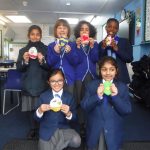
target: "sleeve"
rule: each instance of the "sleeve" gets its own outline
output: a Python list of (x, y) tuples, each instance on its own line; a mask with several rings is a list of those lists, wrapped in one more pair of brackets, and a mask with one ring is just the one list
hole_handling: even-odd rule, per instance
[(44, 114), (40, 115), (42, 114), (37, 113), (38, 109), (41, 105), (43, 103), (43, 99), (41, 95), (37, 101), (36, 106), (35, 104), (35, 109), (36, 111), (34, 113), (34, 119), (39, 122), (42, 120)]
[(116, 53), (117, 56), (123, 61), (127, 63), (129, 63), (133, 61), (133, 50), (132, 46), (127, 39), (120, 39), (122, 40), (121, 43), (118, 43), (118, 51)]
[(106, 50), (102, 48), (102, 42), (100, 42), (98, 46), (99, 53), (98, 57), (99, 55), (99, 59), (100, 59), (105, 56), (106, 56)]
[(131, 105), (129, 93), (128, 89), (126, 85), (122, 84), (118, 89), (118, 95), (114, 96), (112, 96), (111, 102), (114, 107), (119, 114), (121, 115), (125, 115), (131, 113)]
[(87, 87), (86, 85), (85, 94), (85, 95), (82, 101), (81, 102), (81, 107), (87, 112), (89, 112), (95, 108), (96, 106), (101, 104), (103, 100), (99, 98), (96, 91), (95, 92), (95, 88), (92, 87), (96, 86), (92, 83), (90, 83), (90, 85), (89, 83)]
[(77, 114), (76, 107), (76, 103), (72, 95), (72, 98), (70, 100), (70, 110), (72, 114), (72, 118), (70, 119), (67, 118), (68, 120), (75, 121), (77, 120)]
[(55, 42), (54, 42), (50, 44), (49, 44), (47, 53), (46, 60), (48, 64), (50, 67), (55, 66), (59, 61), (60, 63), (60, 54), (59, 54), (54, 51), (54, 47), (55, 43), (54, 45)]
[(24, 59), (23, 58), (24, 50), (22, 49), (18, 51), (20, 52), (19, 53), (16, 64), (16, 68), (20, 71), (25, 71), (26, 69), (30, 64), (30, 61), (29, 63), (25, 63)]
[(98, 43), (96, 42), (95, 41), (94, 46), (95, 47), (91, 48), (90, 52), (90, 56), (91, 60), (95, 63), (98, 62), (99, 58), (99, 56)]

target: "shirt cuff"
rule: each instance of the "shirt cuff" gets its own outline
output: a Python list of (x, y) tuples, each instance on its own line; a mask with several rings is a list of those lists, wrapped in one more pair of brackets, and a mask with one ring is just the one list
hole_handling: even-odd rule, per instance
[(71, 120), (72, 118), (72, 112), (71, 114), (68, 118), (66, 115), (66, 119)]
[(23, 64), (28, 65), (29, 65), (29, 62), (22, 61), (22, 65), (25, 65)]
[(38, 109), (37, 108), (36, 113), (37, 117), (40, 118), (43, 116), (43, 113), (39, 113)]
[(100, 100), (104, 99), (103, 98), (103, 96), (99, 96), (97, 95)]

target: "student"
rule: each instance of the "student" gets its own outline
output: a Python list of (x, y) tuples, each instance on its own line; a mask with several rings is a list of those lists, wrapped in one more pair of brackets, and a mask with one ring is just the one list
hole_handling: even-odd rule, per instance
[(22, 72), (23, 73), (22, 78), (22, 111), (25, 112), (27, 111), (29, 114), (29, 116), (31, 124), (31, 129), (28, 135), (28, 138), (32, 138), (35, 136), (37, 125), (33, 118), (34, 107), (35, 103), (39, 97), (40, 94), (48, 88), (48, 85), (46, 81), (47, 79), (47, 73), (48, 67), (46, 63), (45, 58), (47, 50), (47, 46), (42, 43), (41, 40), (42, 35), (42, 31), (40, 27), (36, 25), (33, 25), (29, 27), (28, 32), (28, 37), (29, 41), (26, 46), (19, 51), (19, 54), (18, 59), (16, 65), (18, 70)]
[(119, 80), (125, 83), (129, 83), (130, 81), (129, 74), (127, 68), (126, 63), (128, 63), (132, 62), (133, 58), (133, 50), (131, 45), (127, 39), (123, 38), (117, 36), (117, 33), (119, 29), (119, 21), (114, 18), (109, 18), (106, 24), (106, 29), (107, 35), (105, 39), (101, 41), (99, 45), (100, 59), (104, 56), (111, 56), (115, 58), (118, 64), (119, 69), (120, 73), (118, 79), (119, 77)]
[(77, 25), (74, 30), (74, 34), (76, 39), (76, 52), (78, 52), (79, 62), (79, 63), (76, 68), (76, 89), (77, 103), (80, 104), (81, 99), (84, 94), (84, 90), (85, 84), (86, 84), (97, 77), (96, 70), (96, 63), (97, 63), (99, 59), (98, 54), (98, 44), (95, 40), (96, 36), (96, 28), (88, 22), (86, 21), (80, 21)]
[[(81, 140), (79, 135), (75, 130), (71, 129), (70, 130), (69, 122), (72, 121), (76, 120), (77, 116), (76, 115), (76, 104), (72, 95), (63, 89), (65, 81), (65, 78), (63, 72), (59, 69), (55, 69), (50, 72), (49, 73), (48, 78), (48, 82), (51, 89), (48, 90), (42, 94), (41, 95), (39, 99), (37, 109), (35, 115), (36, 121), (37, 119), (40, 123), (40, 130), (39, 137), (40, 135), (39, 146), (39, 150), (61, 150), (66, 147), (68, 146), (72, 147), (76, 147), (75, 148), (80, 146)], [(60, 108), (59, 109), (54, 111), (53, 108), (52, 101), (56, 102), (56, 98), (62, 102), (62, 105), (56, 107)]]
[(102, 58), (99, 64), (100, 79), (94, 80), (86, 87), (86, 92), (84, 97), (82, 101), (81, 102), (81, 106), (85, 111), (87, 115), (86, 137), (88, 150), (118, 150), (121, 148), (123, 141), (123, 119), (125, 115), (131, 112), (131, 107), (128, 89), (126, 85), (126, 84), (117, 80), (118, 70), (117, 64), (115, 59), (109, 56), (107, 56)]
[(69, 41), (70, 33), (71, 30), (69, 25), (67, 21), (63, 19), (60, 19), (56, 21), (54, 28), (54, 33), (55, 41), (49, 44), (48, 48), (47, 59), (48, 65), (54, 69), (59, 68), (61, 68), (65, 76), (65, 82), (66, 80), (65, 89), (68, 91), (73, 94), (74, 88), (75, 77), (75, 73), (74, 68), (78, 61), (78, 58), (76, 53), (74, 49), (73, 50), (73, 46), (72, 42)]

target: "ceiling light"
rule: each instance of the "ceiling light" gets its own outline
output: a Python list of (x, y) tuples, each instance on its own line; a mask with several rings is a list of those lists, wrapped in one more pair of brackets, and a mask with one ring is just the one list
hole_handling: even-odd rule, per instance
[(9, 20), (3, 16), (0, 15), (0, 20), (1, 20), (6, 23), (10, 23), (10, 20)]
[(69, 6), (72, 4), (70, 2), (66, 2), (66, 5)]
[(3, 25), (5, 25), (5, 21), (4, 23), (1, 19), (0, 22), (0, 24)]
[(61, 18), (59, 19), (64, 19), (68, 21), (69, 24), (76, 24), (80, 21), (79, 20), (78, 18)]
[(23, 6), (27, 6), (28, 4), (28, 2), (26, 1), (24, 1), (22, 2)]
[(33, 23), (25, 16), (5, 16), (15, 23)]

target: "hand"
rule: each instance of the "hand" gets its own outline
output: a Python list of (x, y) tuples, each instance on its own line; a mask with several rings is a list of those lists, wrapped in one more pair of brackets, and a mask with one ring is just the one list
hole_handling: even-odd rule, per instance
[(97, 95), (101, 97), (103, 96), (104, 92), (104, 85), (102, 84), (101, 83), (97, 89)]
[(49, 104), (41, 104), (41, 105), (38, 109), (38, 110), (40, 114), (45, 112), (51, 110), (51, 108)]
[(65, 52), (68, 53), (71, 51), (71, 47), (68, 45), (66, 45), (65, 48)]
[(118, 45), (117, 45), (115, 40), (113, 38), (111, 44), (111, 45), (114, 51), (118, 51)]
[(89, 38), (90, 48), (93, 48), (94, 46), (95, 40), (93, 38)]
[(118, 94), (118, 90), (114, 83), (110, 86), (111, 94), (111, 96), (114, 96)]
[(37, 56), (38, 59), (41, 64), (44, 57), (43, 54), (39, 52)]
[(23, 58), (26, 63), (30, 62), (29, 61), (29, 52), (25, 52), (23, 55)]
[(81, 42), (81, 38), (80, 37), (76, 39), (77, 48), (80, 48)]
[(105, 38), (102, 42), (102, 49), (105, 49), (107, 47)]
[(59, 44), (56, 44), (54, 47), (54, 49), (56, 53), (60, 53), (60, 48), (61, 48)]
[(61, 109), (62, 113), (63, 112), (67, 117), (70, 112), (70, 107), (68, 105), (62, 104)]

